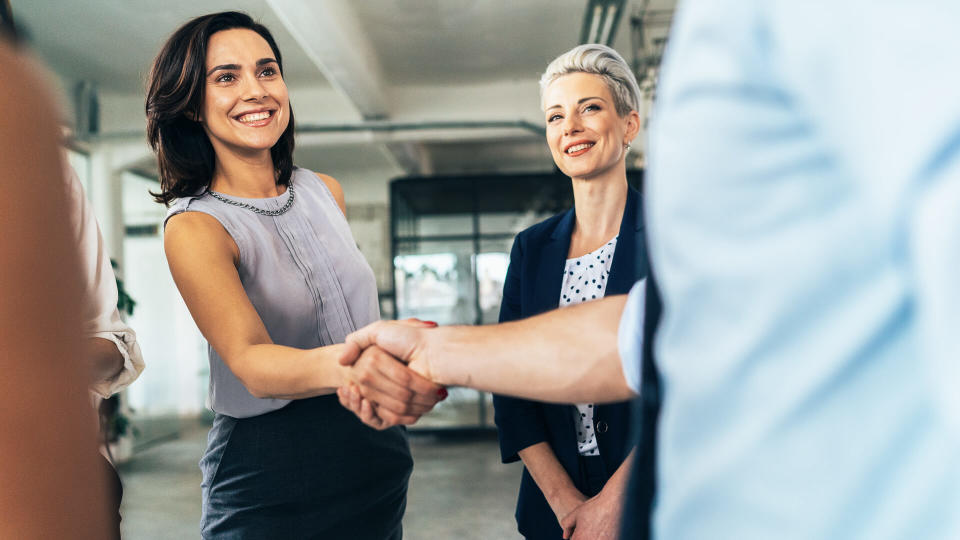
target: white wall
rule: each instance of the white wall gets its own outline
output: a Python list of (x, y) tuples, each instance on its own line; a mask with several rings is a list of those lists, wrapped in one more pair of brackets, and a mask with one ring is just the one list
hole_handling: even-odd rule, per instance
[(170, 275), (164, 254), (159, 226), (166, 212), (165, 208), (151, 200), (147, 190), (159, 188), (155, 182), (127, 173), (122, 175), (123, 185), (124, 220), (127, 225), (158, 225), (156, 234), (145, 236), (127, 236), (123, 242), (125, 257), (125, 285), (130, 295), (137, 303), (134, 314), (128, 321), (137, 334), (147, 367), (138, 381), (128, 389), (128, 402), (136, 412), (136, 417), (179, 415), (195, 415), (201, 412), (205, 405), (208, 372), (206, 343), (197, 329)]

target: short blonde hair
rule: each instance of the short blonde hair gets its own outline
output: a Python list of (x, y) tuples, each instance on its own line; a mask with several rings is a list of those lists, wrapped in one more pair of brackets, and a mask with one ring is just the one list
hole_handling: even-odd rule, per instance
[(638, 111), (641, 103), (641, 93), (634, 73), (620, 54), (612, 48), (599, 44), (585, 44), (577, 46), (554, 59), (547, 67), (540, 80), (541, 108), (544, 90), (558, 78), (571, 73), (587, 73), (600, 76), (608, 87), (613, 97), (616, 111), (622, 117), (627, 115), (631, 111)]

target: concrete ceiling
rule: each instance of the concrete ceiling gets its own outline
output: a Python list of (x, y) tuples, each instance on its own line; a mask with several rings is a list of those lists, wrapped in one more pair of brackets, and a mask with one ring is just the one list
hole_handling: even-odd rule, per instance
[(267, 4), (262, 0), (126, 0), (11, 0), (15, 19), (28, 29), (31, 45), (57, 72), (72, 79), (95, 81), (100, 89), (110, 92), (142, 92), (151, 62), (170, 33), (181, 24), (193, 17), (207, 13), (228, 10), (245, 11), (271, 29), (284, 56), (285, 69), (290, 79), (304, 85), (325, 84), (325, 80), (303, 53)]
[[(374, 47), (381, 53), (381, 62), (389, 79), (399, 84), (437, 84), (468, 83), (495, 80), (523, 80), (536, 79), (547, 63), (559, 53), (577, 44), (585, 5), (585, 0), (518, 1), (514, 0), (373, 0), (354, 4)], [(620, 32), (619, 45), (629, 46), (628, 32)]]
[[(542, 125), (536, 82), (549, 60), (577, 43), (588, 0), (164, 0), (10, 0), (16, 20), (29, 31), (31, 45), (68, 86), (80, 80), (92, 82), (100, 91), (104, 130), (113, 137), (142, 138), (142, 106), (146, 71), (165, 38), (178, 26), (196, 15), (230, 9), (245, 11), (271, 29), (284, 56), (285, 70), (299, 126), (314, 126), (298, 138), (297, 162), (307, 167), (350, 174), (350, 168), (379, 169), (392, 175), (460, 172), (549, 170), (553, 166), (541, 136), (533, 129), (502, 127), (504, 122)], [(614, 45), (628, 60), (634, 59), (629, 16), (646, 4), (652, 10), (671, 10), (676, 0), (627, 0)], [(327, 132), (331, 126), (361, 128), (371, 122), (404, 122), (408, 130)], [(417, 122), (431, 122), (430, 130), (412, 129)], [(500, 126), (477, 127), (483, 122), (500, 122)], [(652, 31), (665, 36), (666, 27)]]

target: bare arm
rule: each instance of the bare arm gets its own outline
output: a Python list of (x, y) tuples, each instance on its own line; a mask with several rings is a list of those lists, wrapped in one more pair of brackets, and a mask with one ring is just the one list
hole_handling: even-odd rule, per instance
[(575, 509), (560, 521), (564, 531), (564, 538), (597, 540), (614, 540), (619, 537), (620, 527), (626, 495), (626, 489), (637, 450), (633, 450), (608, 480), (600, 492)]
[(587, 499), (576, 487), (570, 477), (559, 462), (548, 442), (540, 442), (518, 451), (519, 456), (549, 504), (559, 523)]
[[(617, 348), (618, 323), (626, 301), (626, 295), (617, 295), (518, 321), (495, 325), (446, 327), (430, 330), (382, 322), (372, 324), (350, 335), (347, 341), (360, 349), (375, 344), (399, 359), (410, 363), (411, 368), (440, 384), (470, 387), (486, 391), (537, 400), (563, 403), (584, 402), (603, 403), (626, 400), (635, 396), (624, 378)], [(349, 355), (345, 355), (344, 363), (349, 363)], [(516, 362), (517, 357), (525, 358), (523, 362)]]
[[(258, 314), (243, 289), (236, 267), (238, 256), (236, 244), (215, 218), (204, 213), (188, 212), (170, 218), (166, 227), (165, 242), (167, 257), (174, 279), (199, 329), (228, 366), (253, 396), (263, 398), (298, 399), (331, 393), (346, 382), (371, 384), (374, 373), (386, 372), (388, 376), (377, 377), (377, 381), (383, 381), (408, 410), (423, 414), (436, 403), (438, 386), (392, 360), (386, 364), (387, 355), (375, 355), (372, 350), (356, 357), (356, 364), (349, 367), (340, 365), (337, 360), (354, 349), (338, 344), (310, 349), (299, 349), (274, 344)], [(399, 401), (387, 402), (397, 408), (401, 406)], [(400, 380), (404, 386), (395, 385), (392, 380)]]
[(277, 345), (273, 343), (261, 319), (244, 291), (235, 265), (238, 258), (236, 245), (223, 227), (211, 216), (196, 212), (187, 212), (169, 218), (165, 234), (165, 249), (172, 275), (200, 331), (253, 396), (264, 398), (302, 398), (330, 393), (344, 381), (345, 370), (335, 361), (343, 351), (343, 345), (334, 345), (306, 350)]
[(89, 337), (87, 343), (91, 367), (91, 382), (109, 381), (114, 378), (120, 373), (124, 366), (124, 359), (116, 344), (110, 340), (98, 337)]
[(635, 460), (636, 450), (635, 447), (610, 478), (604, 486), (603, 491), (607, 491), (617, 496), (622, 498), (627, 487), (630, 475)]
[(330, 176), (325, 174), (316, 173), (319, 178), (323, 181), (333, 196), (338, 206), (345, 216), (346, 212), (345, 197), (343, 189), (337, 180)]

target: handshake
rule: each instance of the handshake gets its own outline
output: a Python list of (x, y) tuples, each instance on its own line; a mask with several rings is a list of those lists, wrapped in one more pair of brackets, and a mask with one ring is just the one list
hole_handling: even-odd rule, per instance
[(400, 424), (413, 424), (447, 396), (447, 388), (435, 382), (427, 357), (428, 334), (435, 332), (438, 324), (417, 319), (408, 319), (400, 321), (382, 321), (371, 324), (349, 335), (339, 362), (345, 368), (346, 376), (337, 393), (341, 404), (356, 415), (368, 426), (381, 430)]
[[(626, 295), (618, 295), (516, 321), (484, 326), (450, 326), (438, 328), (436, 324), (415, 319), (376, 322), (348, 335), (339, 361), (345, 374), (337, 395), (342, 405), (353, 412), (366, 424), (378, 430), (401, 424), (411, 425), (448, 395), (445, 386), (462, 386), (499, 394), (555, 403), (603, 403), (631, 399), (638, 384), (630, 385), (625, 378), (617, 345), (618, 325), (627, 301)], [(630, 328), (627, 351), (629, 371), (639, 373), (643, 294), (637, 294), (631, 311), (641, 316), (627, 318)]]

